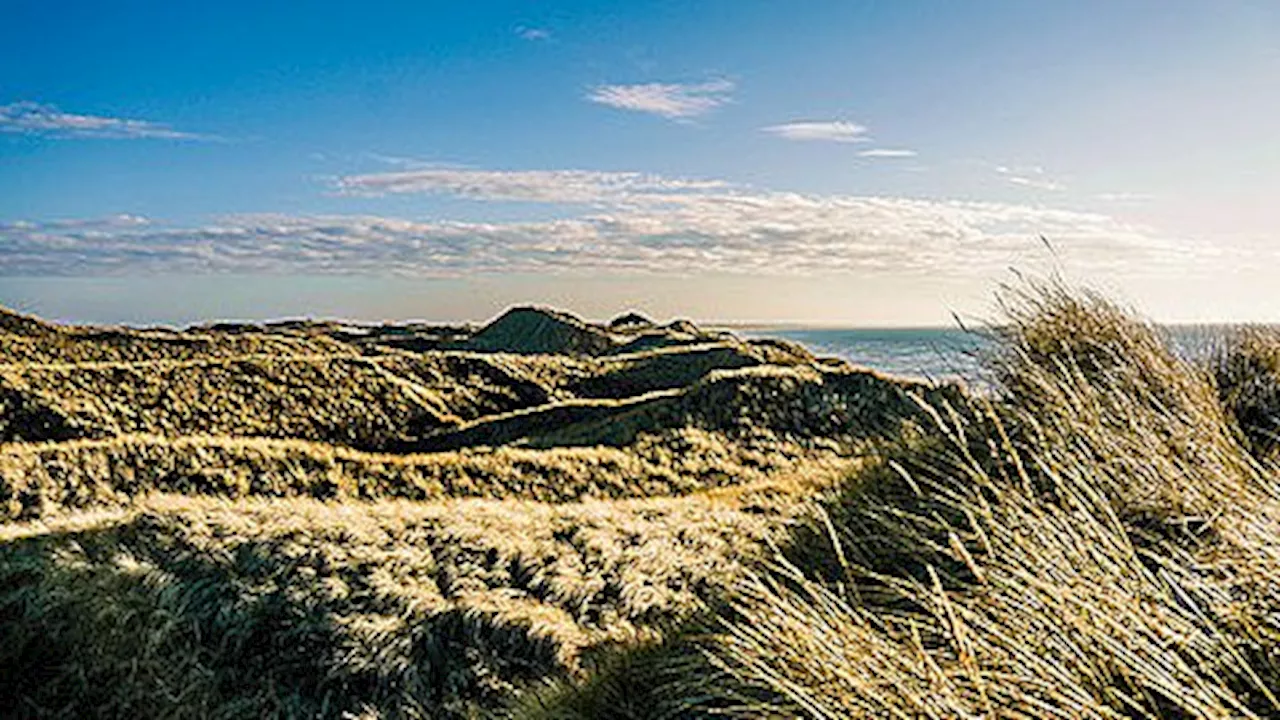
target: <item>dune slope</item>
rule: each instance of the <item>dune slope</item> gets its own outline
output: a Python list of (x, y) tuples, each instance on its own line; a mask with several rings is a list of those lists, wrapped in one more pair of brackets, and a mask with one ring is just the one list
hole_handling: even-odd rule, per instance
[(6, 313), (0, 331), (0, 704), (25, 717), (78, 717), (90, 714), (148, 717), (476, 717), (537, 696), (552, 682), (585, 683), (612, 659), (657, 644), (709, 612), (770, 543), (781, 541), (813, 500), (860, 464), (874, 447), (926, 420), (915, 398), (960, 397), (960, 389), (902, 381), (814, 357), (788, 343), (747, 341), (680, 323), (666, 328), (632, 318), (603, 327), (550, 311), (518, 308), (486, 327), (372, 326), (306, 321), (253, 325), (209, 325), (185, 330), (65, 327)]

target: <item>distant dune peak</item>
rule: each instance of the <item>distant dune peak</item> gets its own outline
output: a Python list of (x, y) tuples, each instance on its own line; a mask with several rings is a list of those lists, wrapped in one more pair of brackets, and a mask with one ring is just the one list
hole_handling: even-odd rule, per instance
[(537, 306), (513, 307), (480, 330), (468, 343), (476, 349), (524, 354), (578, 354), (595, 355), (607, 352), (615, 346), (607, 331), (587, 323), (576, 316), (549, 308)]
[(692, 335), (696, 335), (701, 334), (702, 330), (691, 321), (686, 319), (677, 319), (667, 324), (664, 328), (669, 331), (674, 332)]
[(639, 313), (634, 311), (630, 311), (616, 317), (608, 323), (608, 327), (611, 331), (620, 332), (631, 332), (649, 329), (655, 327), (655, 323), (650, 319)]

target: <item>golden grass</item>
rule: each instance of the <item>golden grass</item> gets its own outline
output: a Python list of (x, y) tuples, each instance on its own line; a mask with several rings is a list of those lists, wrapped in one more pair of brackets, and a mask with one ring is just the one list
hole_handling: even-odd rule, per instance
[(741, 496), (547, 504), (524, 501), (451, 500), (438, 502), (323, 503), (307, 499), (231, 501), (154, 495), (128, 511), (72, 516), (5, 526), (0, 537), (0, 704), (21, 716), (263, 717), (473, 717), (553, 678), (580, 677), (595, 655), (661, 638), (666, 630), (697, 614), (741, 574), (745, 562), (795, 509), (744, 501)]
[(240, 357), (256, 355), (276, 357), (283, 356), (352, 353), (350, 346), (321, 334), (296, 332), (223, 333), (205, 330), (180, 331), (58, 326), (0, 308), (0, 362), (24, 364), (177, 361)]
[(1211, 359), (1211, 363), (1221, 402), (1238, 424), (1250, 448), (1259, 459), (1273, 461), (1280, 446), (1280, 331), (1273, 328), (1251, 327), (1240, 330), (1228, 338)]
[(460, 423), (558, 401), (601, 398), (623, 399), (648, 392), (686, 388), (716, 369), (804, 362), (804, 358), (777, 348), (734, 341), (660, 349), (596, 359), (563, 356), (443, 351), (416, 353), (385, 349), (368, 356), (325, 336), (275, 333), (166, 333), (134, 331), (101, 331), (52, 327), (34, 336), (0, 333), (0, 440), (38, 441), (144, 433), (171, 436), (201, 434), (310, 439), (372, 450), (407, 449), (426, 437)]
[(563, 684), (512, 709), (517, 718), (657, 717), (842, 718), (1209, 718), (1280, 717), (1280, 499), (1274, 474), (1249, 455), (1207, 369), (1190, 365), (1170, 353), (1155, 330), (1100, 298), (1047, 286), (1009, 296), (998, 351), (987, 359), (999, 385), (993, 398), (927, 404), (934, 423), (858, 473), (768, 561), (745, 574), (703, 634), (644, 649), (632, 662), (615, 662), (587, 682)]
[[(651, 348), (632, 352), (616, 337), (601, 357), (436, 350), (406, 353), (373, 336), (320, 324), (200, 329), (183, 332), (65, 328), (0, 313), (0, 705), (23, 717), (468, 717), (600, 678), (603, 668), (678, 636), (736, 581), (767, 540), (777, 539), (808, 502), (847, 474), (870, 444), (920, 415), (906, 394), (918, 386), (842, 367), (819, 365), (791, 346), (668, 332)], [(415, 454), (433, 438), (458, 449)], [(550, 331), (528, 343), (575, 341)]]
[[(83, 438), (139, 433), (177, 436), (197, 433), (304, 438), (371, 448), (384, 447), (416, 432), (421, 433), (459, 422), (437, 398), (364, 358), (346, 356), (256, 357), (246, 359), (169, 362), (11, 366), (0, 370), (0, 380), (11, 394), (20, 393), (61, 418), (64, 425)], [(3, 432), (10, 439), (46, 439), (26, 436), (30, 428), (11, 423)]]
[[(442, 717), (581, 718), (1280, 718), (1280, 488), (1272, 459), (1280, 343), (1265, 334), (1243, 334), (1206, 368), (1174, 356), (1157, 330), (1102, 298), (1051, 285), (1009, 292), (988, 367), (994, 386), (987, 397), (895, 381), (841, 367), (767, 360), (725, 370), (753, 349), (660, 350), (612, 359), (490, 355), (484, 367), (539, 387), (546, 400), (458, 420), (468, 440), (502, 447), (413, 455), (376, 454), (293, 440), (137, 437), (0, 446), (10, 512), (44, 515), (0, 529), (1, 685), (26, 716), (145, 713), (149, 716)], [(398, 376), (434, 393), (462, 371), (442, 359), (391, 354)], [(131, 486), (121, 468), (156, 468)], [(603, 378), (611, 375), (629, 390), (614, 398)], [(876, 449), (876, 456), (854, 462), (849, 453)], [(180, 478), (222, 467), (197, 483)], [(447, 499), (468, 493), (507, 499)]]
[(626, 450), (606, 447), (465, 449), (457, 452), (399, 455), (368, 453), (307, 441), (208, 437), (167, 438), (141, 435), (54, 443), (6, 443), (0, 448), (0, 519), (46, 516), (67, 510), (126, 506), (153, 491), (176, 492), (235, 498), (255, 496), (283, 497), (302, 496), (340, 501), (391, 498), (430, 500), (453, 497), (520, 498), (547, 502), (570, 501), (585, 497), (615, 498), (681, 495), (714, 488), (754, 484), (800, 474), (831, 479), (851, 462), (832, 448), (809, 448), (768, 438), (734, 443), (717, 434), (686, 428), (645, 436)]

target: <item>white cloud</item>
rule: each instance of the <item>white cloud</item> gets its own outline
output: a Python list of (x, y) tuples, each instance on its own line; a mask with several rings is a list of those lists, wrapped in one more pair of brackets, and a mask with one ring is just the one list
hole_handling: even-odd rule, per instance
[(915, 151), (906, 149), (876, 148), (858, 152), (859, 157), (874, 158), (914, 158), (919, 154)]
[(868, 128), (860, 124), (848, 121), (796, 121), (762, 128), (764, 131), (789, 140), (804, 141), (822, 141), (852, 143), (867, 142), (871, 139), (867, 136)]
[(1059, 191), (1065, 188), (1063, 185), (1056, 181), (1042, 178), (1032, 177), (1012, 176), (1008, 178), (1010, 183), (1041, 190), (1052, 191)]
[(51, 105), (25, 101), (0, 106), (0, 132), (63, 138), (159, 139), (178, 140), (213, 140), (218, 138), (175, 130), (166, 125), (147, 121), (67, 113)]
[(1015, 168), (1004, 166), (996, 166), (995, 171), (999, 174), (1005, 176), (1009, 183), (1038, 190), (1053, 191), (1060, 191), (1065, 189), (1065, 185), (1058, 181), (1048, 177), (1043, 168), (1038, 166)]
[(589, 101), (621, 109), (654, 114), (671, 119), (687, 119), (703, 115), (732, 101), (734, 85), (730, 80), (719, 79), (697, 84), (656, 83), (636, 84), (602, 85), (592, 88), (586, 97)]
[(373, 152), (367, 152), (357, 157), (383, 164), (408, 169), (422, 170), (429, 169), (443, 169), (466, 168), (466, 165), (454, 162), (434, 160), (424, 160), (416, 158), (389, 155)]
[(544, 41), (551, 39), (551, 33), (549, 30), (542, 28), (522, 26), (515, 27), (515, 33), (524, 40), (533, 41)]
[(399, 274), (421, 276), (463, 276), (478, 273), (669, 273), (810, 274), (920, 273), (963, 277), (997, 273), (1043, 254), (1036, 236), (1049, 236), (1062, 258), (1077, 268), (1132, 268), (1140, 272), (1189, 262), (1201, 250), (1104, 215), (1008, 204), (751, 191), (715, 181), (684, 181), (633, 173), (432, 171), (368, 176), (360, 186), (384, 192), (444, 192), (482, 199), (587, 203), (575, 214), (556, 220), (496, 222), (417, 221), (365, 216), (236, 216), (202, 227), (172, 227), (131, 217), (76, 223), (11, 223), (0, 226), (0, 273), (8, 276), (179, 273)]
[(514, 201), (553, 203), (596, 203), (608, 201), (618, 202), (638, 194), (654, 197), (664, 194), (708, 190), (728, 187), (723, 181), (667, 178), (650, 174), (631, 172), (608, 172), (577, 170), (490, 171), (456, 168), (428, 168), (407, 171), (346, 176), (338, 179), (337, 188), (344, 194), (366, 196), (412, 193), (445, 194), (477, 200)]
[(1138, 204), (1148, 202), (1155, 199), (1155, 195), (1147, 193), (1129, 192), (1114, 192), (1110, 193), (1100, 193), (1095, 196), (1098, 199), (1107, 202), (1122, 204)]

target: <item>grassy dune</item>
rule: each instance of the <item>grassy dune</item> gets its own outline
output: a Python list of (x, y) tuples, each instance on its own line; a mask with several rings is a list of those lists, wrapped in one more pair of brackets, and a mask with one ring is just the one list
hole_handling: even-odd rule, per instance
[[(1211, 369), (1193, 366), (1171, 354), (1156, 330), (1098, 298), (1047, 288), (1012, 297), (998, 352), (988, 362), (1001, 384), (995, 397), (933, 407), (934, 425), (884, 454), (882, 461), (850, 476), (841, 491), (772, 557), (735, 585), (718, 615), (702, 624), (707, 635), (646, 652), (585, 684), (560, 688), (520, 708), (521, 717), (699, 717), (719, 713), (748, 717), (837, 717), (1188, 718), (1280, 717), (1280, 502), (1274, 465), (1257, 451), (1258, 403), (1243, 402), (1222, 383), (1222, 367), (1239, 383), (1251, 357), (1274, 357), (1275, 347), (1255, 335), (1228, 347)], [(1263, 373), (1246, 382), (1270, 383), (1275, 376)]]
[(23, 717), (469, 717), (492, 712), (555, 681), (584, 682), (611, 658), (659, 641), (708, 611), (772, 537), (779, 541), (812, 497), (847, 473), (878, 441), (920, 415), (906, 394), (933, 389), (815, 360), (798, 347), (705, 334), (686, 324), (669, 331), (641, 321), (607, 329), (554, 313), (526, 309), (501, 318), (488, 328), (355, 328), (333, 323), (209, 326), (184, 331), (74, 328), (0, 312), (0, 638), (0, 705)]
[(218, 333), (195, 329), (180, 332), (166, 329), (144, 330), (127, 330), (115, 328), (60, 326), (0, 308), (0, 356), (5, 363), (22, 364), (89, 363), (112, 363), (205, 360), (215, 358), (254, 356), (276, 357), (299, 355), (321, 355), (351, 352), (344, 344), (321, 334), (297, 333)]
[[(156, 425), (163, 433), (118, 424), (90, 439), (52, 434), (0, 444), (0, 705), (23, 717), (897, 718), (1280, 718), (1280, 490), (1276, 490), (1280, 338), (1259, 330), (1240, 333), (1205, 366), (1172, 355), (1158, 330), (1097, 297), (1051, 286), (1011, 293), (987, 364), (994, 386), (982, 395), (909, 383), (814, 360), (788, 347), (639, 327), (631, 338), (557, 314), (515, 314), (485, 341), (519, 344), (510, 353), (498, 348), (391, 350), (368, 338), (324, 360), (337, 370), (320, 393), (346, 393), (371, 363), (409, 385), (378, 385), (376, 401), (388, 404), (405, 387), (431, 398), (443, 425), (415, 436), (394, 416), (398, 442), (377, 453), (306, 435), (252, 436), (244, 427), (270, 426), (273, 415), (247, 402), (244, 425), (220, 435), (192, 434), (197, 424)], [(134, 390), (117, 390), (104, 376), (59, 394), (59, 383), (32, 380), (53, 365), (52, 352), (6, 365), (10, 426), (81, 411), (91, 395), (134, 393), (95, 418), (147, 415)], [(53, 326), (9, 320), (13, 337), (36, 338)], [(241, 356), (183, 359), (190, 367), (231, 367)], [(56, 360), (92, 373), (92, 361)]]
[(706, 602), (741, 575), (747, 557), (780, 523), (729, 498), (545, 504), (527, 501), (327, 503), (303, 499), (228, 501), (156, 495), (131, 510), (6, 527), (0, 551), (0, 705), (19, 715), (33, 717), (135, 716), (183, 718), (296, 717), (465, 717), (499, 706), (525, 683), (581, 676), (595, 655), (660, 638), (662, 629), (705, 610)]
[(316, 333), (249, 331), (235, 333), (111, 331), (60, 328), (10, 314), (8, 324), (25, 330), (0, 336), (0, 441), (39, 441), (149, 434), (178, 437), (194, 434), (308, 439), (370, 450), (405, 449), (438, 432), (489, 416), (544, 405), (555, 400), (625, 399), (648, 392), (685, 388), (715, 370), (763, 366), (811, 365), (813, 359), (800, 349), (737, 341), (701, 342), (600, 358), (571, 355), (523, 355), (501, 352), (442, 351), (415, 353), (375, 348), (373, 354)]
[(436, 500), (447, 498), (516, 498), (561, 503), (582, 498), (626, 498), (682, 495), (719, 488), (750, 486), (800, 474), (820, 479), (830, 477), (853, 462), (845, 454), (768, 439), (735, 443), (713, 433), (687, 428), (645, 437), (626, 449), (602, 446), (560, 447), (538, 450), (514, 447), (482, 448), (423, 454), (368, 453), (309, 441), (199, 436), (176, 439), (142, 435), (55, 443), (12, 443), (0, 446), (0, 519), (26, 519), (52, 516), (70, 509), (122, 508), (155, 491), (230, 498), (267, 497), (305, 497), (338, 501), (386, 499)]

